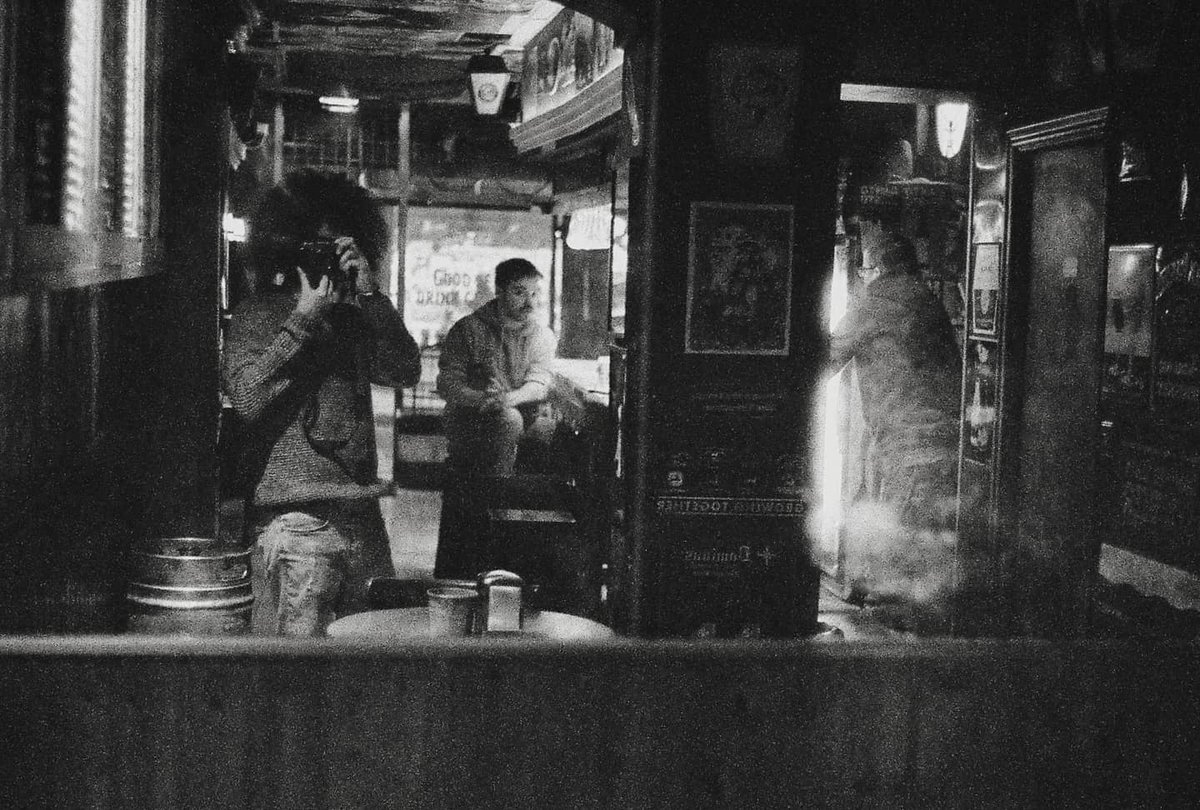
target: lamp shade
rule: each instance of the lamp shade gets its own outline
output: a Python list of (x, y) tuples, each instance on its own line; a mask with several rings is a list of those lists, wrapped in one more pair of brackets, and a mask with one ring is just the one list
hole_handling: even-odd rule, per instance
[(940, 102), (935, 109), (935, 121), (938, 146), (941, 153), (947, 159), (955, 157), (962, 147), (969, 114), (969, 104), (962, 102)]
[(350, 96), (342, 95), (322, 95), (318, 100), (324, 110), (331, 112), (347, 114), (356, 112), (359, 105), (359, 99)]
[(501, 57), (493, 55), (478, 55), (471, 58), (468, 63), (472, 98), (477, 113), (484, 115), (496, 115), (499, 111), (505, 96), (510, 78), (510, 74), (504, 61)]

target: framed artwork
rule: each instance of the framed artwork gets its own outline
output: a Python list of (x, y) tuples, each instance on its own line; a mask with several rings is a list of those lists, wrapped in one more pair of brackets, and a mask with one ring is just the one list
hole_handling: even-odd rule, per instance
[(1156, 270), (1153, 363), (1153, 404), (1157, 413), (1175, 424), (1192, 424), (1200, 422), (1200, 244), (1187, 241), (1164, 245), (1160, 251)]
[(788, 205), (696, 202), (691, 206), (684, 353), (787, 356), (789, 350), (793, 229), (793, 207)]
[(983, 243), (973, 245), (969, 323), (969, 333), (973, 335), (995, 336), (997, 332), (1001, 243)]
[(1153, 336), (1155, 278), (1158, 250), (1151, 245), (1110, 246), (1108, 253), (1105, 305), (1104, 365), (1103, 392), (1108, 395), (1144, 402), (1151, 389), (1151, 355)]
[(1152, 326), (1154, 302), (1154, 285), (1157, 251), (1155, 245), (1110, 246), (1108, 255), (1104, 348), (1105, 354), (1150, 357), (1153, 334)]
[(997, 419), (996, 386), (996, 344), (990, 341), (974, 340), (969, 342), (966, 373), (967, 393), (965, 412), (965, 440), (963, 444), (965, 457), (984, 464), (989, 464), (993, 454), (995, 426)]

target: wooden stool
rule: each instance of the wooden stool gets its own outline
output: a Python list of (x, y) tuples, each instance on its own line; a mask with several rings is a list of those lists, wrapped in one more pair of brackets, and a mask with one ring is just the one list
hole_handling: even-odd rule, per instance
[(453, 478), (445, 485), (434, 576), (440, 579), (474, 579), (481, 571), (498, 568), (514, 571), (528, 582), (539, 585), (538, 608), (594, 616), (599, 604), (599, 552), (585, 530), (586, 500), (573, 485), (556, 476), (523, 474), (506, 477), (482, 476)]

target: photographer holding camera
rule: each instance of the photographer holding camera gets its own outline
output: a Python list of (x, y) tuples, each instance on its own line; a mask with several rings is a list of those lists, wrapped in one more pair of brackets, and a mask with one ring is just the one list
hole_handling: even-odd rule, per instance
[(420, 351), (390, 300), (380, 292), (368, 256), (378, 256), (386, 238), (385, 224), (365, 190), (340, 177), (301, 171), (267, 193), (251, 219), (249, 246), (257, 290), (233, 312), (225, 350), (223, 382), (248, 439), (240, 450), (239, 471), (249, 490), (246, 525), (255, 540), (256, 584), (255, 629), (283, 635), (322, 635), (333, 618), (365, 609), (365, 585), (372, 576), (394, 574), (389, 545), (378, 501), (388, 488), (378, 479), (371, 383), (393, 387), (413, 386), (420, 376)]

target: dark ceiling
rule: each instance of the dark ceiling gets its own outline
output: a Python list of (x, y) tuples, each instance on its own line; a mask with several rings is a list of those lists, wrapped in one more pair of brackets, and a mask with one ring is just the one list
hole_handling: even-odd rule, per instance
[[(452, 206), (523, 207), (548, 205), (552, 178), (560, 173), (593, 173), (596, 155), (587, 149), (578, 158), (562, 152), (552, 157), (530, 152), (519, 156), (508, 135), (508, 121), (515, 120), (519, 107), (518, 88), (525, 42), (557, 16), (565, 6), (608, 25), (618, 33), (631, 30), (632, 9), (640, 0), (497, 0), (229, 0), (252, 9), (243, 51), (260, 70), (260, 98), (269, 105), (271, 96), (300, 100), (326, 94), (348, 94), (362, 99), (368, 109), (382, 110), (408, 103), (412, 106), (411, 201)], [(467, 61), (483, 52), (501, 55), (513, 76), (507, 116), (475, 116), (467, 88)]]
[(466, 65), (471, 56), (486, 53), (500, 54), (516, 80), (522, 69), (524, 41), (548, 22), (566, 5), (615, 27), (633, 0), (568, 0), (561, 5), (550, 0), (259, 0), (258, 21), (249, 34), (246, 51), (262, 67), (265, 91), (292, 94), (332, 93), (344, 86), (345, 90), (362, 98), (396, 102), (436, 99), (470, 102), (466, 89)]

